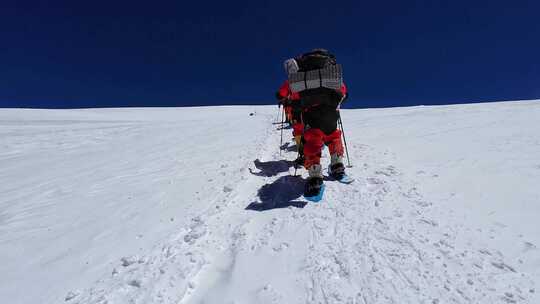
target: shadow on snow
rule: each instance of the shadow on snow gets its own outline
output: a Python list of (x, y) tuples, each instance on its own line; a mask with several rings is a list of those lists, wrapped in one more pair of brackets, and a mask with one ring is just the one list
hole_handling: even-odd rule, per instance
[(285, 124), (284, 122), (284, 124), (277, 127), (277, 129), (278, 131), (283, 130), (288, 130), (292, 129), (292, 126), (288, 124)]
[(281, 146), (280, 145), (280, 150), (284, 150), (288, 152), (297, 152), (297, 147), (296, 145), (292, 145), (288, 142), (286, 143)]
[(283, 176), (276, 180), (272, 183), (263, 185), (258, 191), (258, 196), (261, 202), (253, 202), (244, 209), (249, 210), (262, 211), (274, 209), (291, 207), (304, 208), (307, 202), (298, 200), (303, 194), (304, 182), (302, 178), (297, 176)]
[(261, 172), (254, 172), (250, 167), (249, 169), (250, 173), (257, 176), (270, 177), (278, 175), (279, 173), (286, 172), (290, 169), (289, 168), (294, 166), (294, 162), (285, 160), (274, 161), (262, 162), (257, 158), (254, 162), (255, 167)]

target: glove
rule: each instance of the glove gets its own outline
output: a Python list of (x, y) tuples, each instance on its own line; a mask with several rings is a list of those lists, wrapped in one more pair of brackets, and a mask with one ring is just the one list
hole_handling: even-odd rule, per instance
[(343, 97), (342, 102), (344, 102), (348, 99), (349, 95), (348, 91), (346, 94), (345, 92), (345, 95)]
[(279, 93), (279, 92), (280, 91), (276, 92), (275, 96), (278, 101), (278, 108), (279, 108), (283, 105), (284, 99)]
[(291, 100), (287, 99), (282, 99), (281, 102), (282, 103), (284, 107), (289, 106), (291, 106), (292, 103)]
[(346, 93), (344, 94), (338, 91), (337, 94), (339, 97), (339, 102), (340, 104), (344, 102), (345, 102), (345, 101), (348, 97), (348, 93)]

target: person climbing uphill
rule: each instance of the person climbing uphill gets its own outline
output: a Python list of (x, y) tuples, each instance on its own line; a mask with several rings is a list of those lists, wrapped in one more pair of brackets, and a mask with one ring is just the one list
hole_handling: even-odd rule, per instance
[[(276, 97), (279, 103), (283, 105), (289, 109), (291, 115), (290, 119), (293, 130), (293, 136), (298, 152), (298, 157), (295, 161), (295, 165), (303, 165), (304, 161), (303, 144), (302, 136), (304, 127), (301, 115), (302, 109), (300, 101), (300, 95), (291, 91), (288, 80), (285, 80), (284, 82), (277, 92)], [(287, 74), (298, 72), (298, 67), (296, 61), (293, 59), (289, 59), (284, 62), (284, 67)]]
[(304, 197), (318, 197), (323, 189), (323, 174), (320, 162), (321, 154), (324, 145), (328, 146), (331, 157), (329, 172), (332, 179), (341, 180), (346, 176), (343, 161), (344, 149), (341, 138), (341, 132), (337, 127), (339, 117), (339, 108), (341, 104), (347, 97), (347, 88), (343, 82), (341, 66), (336, 63), (335, 56), (325, 49), (315, 49), (294, 59), (286, 61), (286, 66), (293, 66), (287, 70), (289, 76), (286, 84), (291, 93), (287, 92), (290, 100), (294, 96), (300, 106), (301, 121), (303, 122), (303, 138), (304, 166), (307, 170), (309, 175), (305, 186)]

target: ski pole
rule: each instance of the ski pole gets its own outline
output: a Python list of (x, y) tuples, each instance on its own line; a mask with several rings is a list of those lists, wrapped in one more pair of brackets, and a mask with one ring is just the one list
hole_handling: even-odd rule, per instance
[[(295, 160), (294, 164), (295, 172), (294, 170), (294, 175), (296, 178), (297, 174), (298, 165)], [(297, 146), (297, 158), (296, 158), (297, 160), (300, 156), (300, 146)], [(302, 135), (303, 137), (303, 134)]]
[(350, 162), (350, 158), (347, 145), (345, 134), (343, 127), (343, 124), (340, 112), (338, 110), (338, 116), (339, 120), (338, 120), (341, 130), (343, 137), (345, 147), (346, 155), (347, 155), (348, 167), (351, 168), (352, 166)]
[[(302, 155), (304, 155), (303, 152), (303, 143), (304, 139), (305, 127), (303, 119), (303, 110), (300, 114), (300, 120), (302, 127), (302, 133), (301, 137), (302, 147)], [(296, 178), (297, 174), (298, 165), (295, 161), (294, 168), (295, 166), (295, 171), (294, 175)], [(301, 154), (300, 149), (300, 145), (297, 149), (297, 159), (299, 158)]]
[(277, 115), (275, 124), (278, 124), (280, 120), (279, 117), (280, 119), (281, 108), (281, 104), (279, 104), (278, 109), (278, 115)]
[(284, 116), (285, 116), (284, 113), (285, 112), (284, 107), (282, 113), (281, 129), (280, 134), (281, 132), (280, 137), (280, 144), (279, 148), (280, 152), (280, 157), (282, 154), (283, 138), (283, 132)]
[[(294, 170), (294, 175), (296, 178), (297, 174), (298, 165), (295, 160), (294, 164), (295, 172)], [(298, 145), (297, 150), (297, 158), (296, 158), (297, 160), (300, 156), (300, 148)]]

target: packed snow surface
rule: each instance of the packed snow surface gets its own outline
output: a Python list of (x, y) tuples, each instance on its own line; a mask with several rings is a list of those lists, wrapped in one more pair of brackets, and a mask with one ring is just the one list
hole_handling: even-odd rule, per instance
[[(291, 161), (297, 157), (289, 129), (283, 130), (283, 144), (281, 152), (277, 106), (55, 110), (0, 109), (0, 303), (117, 303), (434, 303), (540, 303), (540, 101), (511, 102), (447, 106), (357, 110), (341, 110), (352, 166), (346, 170), (357, 179), (351, 186), (327, 180), (325, 198), (318, 204), (302, 199), (304, 168), (295, 176)], [(328, 151), (323, 152), (322, 166), (329, 165)]]

